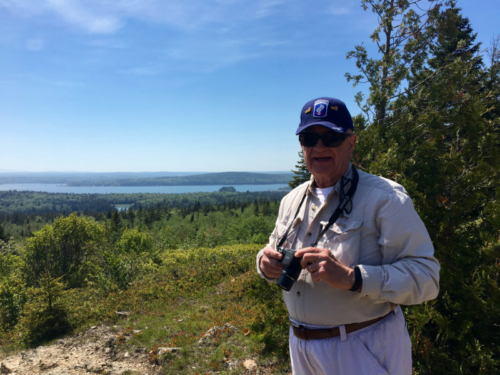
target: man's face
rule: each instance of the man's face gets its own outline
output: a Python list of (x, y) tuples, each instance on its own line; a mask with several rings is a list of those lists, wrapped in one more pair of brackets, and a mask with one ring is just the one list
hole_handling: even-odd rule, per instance
[[(303, 151), (305, 160), (307, 167), (314, 177), (317, 185), (321, 188), (326, 187), (333, 186), (347, 171), (349, 164), (357, 139), (356, 135), (352, 135), (346, 138), (340, 146), (335, 148), (331, 147), (325, 147), (321, 139), (317, 143), (314, 147), (307, 147), (301, 146)], [(316, 125), (308, 128), (306, 131), (316, 133), (320, 135), (333, 131), (323, 126)]]

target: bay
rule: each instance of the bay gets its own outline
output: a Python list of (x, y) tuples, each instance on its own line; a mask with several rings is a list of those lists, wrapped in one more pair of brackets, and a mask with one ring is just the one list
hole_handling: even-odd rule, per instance
[[(172, 194), (185, 193), (208, 192), (217, 192), (221, 187), (229, 185), (208, 185), (186, 186), (71, 186), (56, 184), (18, 184), (0, 184), (0, 191), (7, 191), (11, 190), (24, 191), (32, 191), (56, 193), (91, 194), (111, 194), (150, 193), (159, 193)], [(239, 192), (244, 192), (248, 191), (252, 192), (263, 191), (276, 190), (289, 187), (285, 184), (270, 184), (266, 185), (231, 185)]]

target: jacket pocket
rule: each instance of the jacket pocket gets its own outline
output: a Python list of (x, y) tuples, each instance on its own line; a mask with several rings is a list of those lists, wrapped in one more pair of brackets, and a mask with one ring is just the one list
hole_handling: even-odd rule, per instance
[(361, 229), (363, 222), (362, 220), (351, 219), (344, 217), (340, 217), (329, 229), (325, 235), (325, 239), (323, 245), (325, 248), (329, 249), (339, 262), (350, 267), (358, 263), (361, 238)]

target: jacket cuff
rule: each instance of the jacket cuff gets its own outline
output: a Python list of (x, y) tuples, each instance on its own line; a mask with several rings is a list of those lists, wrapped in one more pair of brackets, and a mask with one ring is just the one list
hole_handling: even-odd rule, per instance
[(359, 265), (358, 266), (361, 272), (362, 282), (361, 295), (368, 297), (374, 300), (378, 300), (380, 297), (382, 289), (382, 272), (381, 267), (377, 266)]
[(257, 271), (260, 277), (264, 279), (270, 283), (276, 283), (277, 281), (277, 279), (273, 279), (266, 277), (260, 268), (260, 259), (262, 258), (263, 254), (263, 250), (264, 249), (260, 250), (256, 258), (256, 265)]

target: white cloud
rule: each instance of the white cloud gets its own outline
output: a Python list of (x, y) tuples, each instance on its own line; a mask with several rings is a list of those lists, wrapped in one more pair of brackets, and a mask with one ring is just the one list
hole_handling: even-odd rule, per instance
[(47, 15), (55, 15), (62, 19), (67, 24), (75, 28), (91, 34), (109, 34), (114, 33), (120, 29), (123, 25), (123, 21), (120, 16), (116, 11), (116, 7), (109, 8), (102, 5), (107, 1), (100, 2), (91, 0), (86, 2), (79, 0), (39, 0), (35, 1), (29, 0), (0, 0), (0, 7), (6, 8), (12, 13), (20, 18), (41, 17)]
[(258, 18), (261, 18), (269, 16), (275, 12), (275, 8), (280, 5), (284, 3), (284, 1), (280, 0), (268, 0), (264, 1), (260, 1), (256, 2), (256, 13), (255, 13)]
[[(0, 6), (21, 18), (39, 18), (43, 21), (36, 26), (45, 25), (55, 20), (58, 24), (93, 36), (82, 39), (83, 46), (97, 47), (82, 52), (82, 62), (101, 64), (108, 67), (113, 65), (120, 74), (151, 75), (174, 71), (207, 72), (264, 55), (289, 52), (293, 54), (311, 31), (311, 19), (328, 13), (332, 5), (339, 4), (332, 12), (344, 12), (346, 8), (340, 0), (322, 0), (314, 8), (305, 0), (215, 0), (192, 0), (188, 1), (170, 0), (0, 0)], [(137, 44), (141, 37), (140, 33), (121, 33), (127, 24), (154, 26), (156, 35), (148, 41), (147, 46)], [(289, 28), (290, 21), (303, 27)], [(310, 19), (303, 18), (306, 11), (310, 11)], [(129, 53), (121, 56), (119, 50)], [(38, 48), (33, 44), (32, 49)]]
[(116, 32), (122, 27), (123, 23), (118, 17), (106, 15), (98, 15), (87, 8), (82, 6), (78, 1), (72, 0), (47, 0), (47, 3), (50, 8), (58, 14), (67, 22), (78, 27), (91, 34), (111, 34)]
[(31, 39), (26, 42), (26, 46), (27, 50), (34, 52), (37, 52), (43, 50), (45, 46), (45, 43), (43, 39), (39, 38), (33, 38), (35, 39)]
[(18, 16), (25, 17), (40, 16), (46, 14), (56, 15), (71, 26), (91, 34), (112, 34), (118, 32), (125, 24), (128, 19), (140, 20), (148, 23), (152, 22), (157, 23), (180, 30), (198, 30), (209, 25), (218, 27), (223, 30), (239, 24), (245, 20), (249, 20), (267, 17), (276, 12), (278, 8), (284, 4), (284, 0), (193, 0), (187, 1), (169, 0), (51, 0), (0, 0), (0, 7), (6, 8)]

